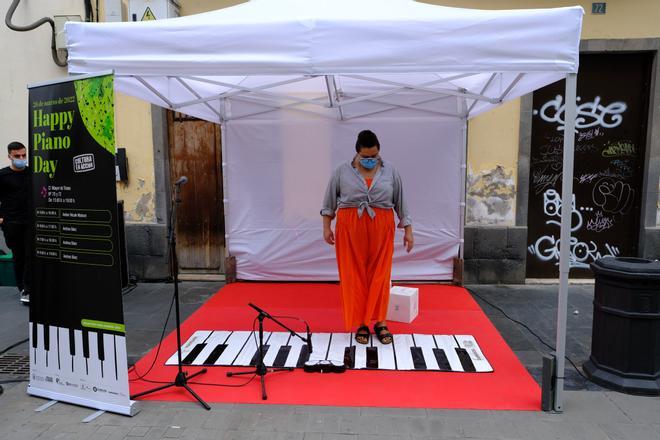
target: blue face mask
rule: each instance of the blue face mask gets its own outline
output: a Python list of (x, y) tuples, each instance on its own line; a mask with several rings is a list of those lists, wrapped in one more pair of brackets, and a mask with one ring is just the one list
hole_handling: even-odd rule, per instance
[(365, 169), (370, 170), (374, 168), (375, 168), (378, 163), (378, 159), (376, 158), (362, 158), (361, 160), (360, 158), (360, 163)]
[(12, 163), (15, 168), (20, 169), (24, 169), (27, 165), (27, 159), (12, 159)]

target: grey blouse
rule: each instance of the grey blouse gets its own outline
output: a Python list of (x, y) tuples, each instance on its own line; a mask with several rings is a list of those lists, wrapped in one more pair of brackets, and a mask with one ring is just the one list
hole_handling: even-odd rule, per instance
[(359, 218), (366, 212), (373, 219), (376, 214), (372, 207), (381, 208), (394, 208), (400, 221), (398, 227), (402, 228), (412, 224), (412, 222), (403, 193), (401, 177), (391, 163), (380, 160), (381, 168), (375, 173), (370, 189), (357, 169), (352, 165), (352, 161), (340, 165), (333, 174), (329, 182), (325, 195), (321, 215), (334, 218), (337, 209), (353, 207), (357, 207)]

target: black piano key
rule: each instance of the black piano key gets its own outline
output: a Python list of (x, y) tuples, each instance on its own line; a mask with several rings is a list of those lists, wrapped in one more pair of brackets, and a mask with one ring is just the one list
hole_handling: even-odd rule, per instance
[(72, 357), (76, 355), (75, 340), (75, 334), (73, 329), (68, 329), (69, 339), (69, 345), (70, 353)]
[[(252, 366), (256, 366), (258, 357), (259, 357), (259, 349), (257, 348), (251, 360), (249, 365)], [(265, 357), (270, 347), (270, 345), (264, 345), (263, 348), (262, 352), (262, 356)]]
[(449, 371), (453, 370), (452, 369), (449, 362), (447, 357), (443, 349), (437, 348), (433, 348), (433, 352), (437, 362), (440, 370)]
[(410, 350), (413, 362), (414, 368), (416, 370), (426, 370), (427, 368), (422, 349), (419, 347), (410, 347)]
[(207, 343), (200, 343), (195, 346), (182, 360), (182, 364), (190, 365), (205, 347)]
[(113, 335), (113, 354), (115, 373), (115, 379), (118, 380), (118, 372), (117, 353), (117, 346), (116, 348), (117, 341), (117, 337)]
[(36, 349), (38, 345), (38, 329), (37, 331), (38, 324), (35, 322), (33, 322), (32, 329), (32, 347)]
[(84, 358), (88, 359), (89, 357), (89, 335), (88, 331), (83, 329), (82, 332), (82, 349)]
[(348, 346), (350, 347), (345, 347), (344, 354), (344, 364), (345, 364), (347, 368), (351, 369), (355, 368), (355, 357), (356, 347), (354, 346)]
[(59, 328), (57, 328), (56, 331), (57, 351), (57, 355), (58, 369), (61, 369), (60, 349), (60, 335)]
[(50, 366), (49, 365), (49, 358), (48, 354), (50, 347), (50, 337), (49, 326), (44, 324), (43, 329), (43, 342), (44, 346), (43, 347), (46, 367)]
[(221, 355), (227, 347), (227, 344), (217, 344), (216, 346), (209, 355), (203, 363), (205, 365), (214, 365), (217, 360)]
[(89, 361), (88, 363), (89, 355), (89, 334), (87, 330), (86, 329), (82, 329), (82, 353), (85, 360), (85, 364), (86, 374), (89, 374)]
[(378, 368), (378, 351), (377, 347), (367, 347), (366, 350), (366, 357), (367, 359), (366, 364), (367, 368), (376, 369)]
[(296, 364), (297, 368), (303, 368), (305, 364), (309, 359), (310, 353), (307, 345), (302, 345), (298, 360)]
[(46, 325), (43, 326), (44, 344), (44, 349), (49, 352), (50, 346), (50, 334), (49, 330), (50, 326)]
[(455, 350), (458, 356), (462, 366), (465, 372), (476, 372), (476, 369), (467, 351), (463, 348), (458, 348), (458, 346)]
[(279, 368), (284, 367), (285, 364), (291, 349), (291, 346), (285, 345), (286, 346), (281, 346), (277, 354), (273, 363), (273, 367)]
[(103, 333), (99, 332), (97, 332), (97, 336), (98, 340), (97, 344), (98, 350), (98, 355), (99, 359), (103, 362), (105, 360), (104, 341), (104, 337)]

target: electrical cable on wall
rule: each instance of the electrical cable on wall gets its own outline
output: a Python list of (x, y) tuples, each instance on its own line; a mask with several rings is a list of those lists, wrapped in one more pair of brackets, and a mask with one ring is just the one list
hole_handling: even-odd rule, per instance
[(23, 26), (11, 24), (12, 17), (20, 2), (20, 0), (13, 0), (7, 12), (5, 19), (5, 23), (7, 27), (15, 31), (22, 32), (30, 31), (35, 29), (46, 23), (50, 24), (52, 33), (51, 45), (51, 49), (53, 60), (58, 66), (63, 67), (67, 66), (67, 60), (63, 61), (59, 58), (56, 47), (56, 37), (55, 24), (54, 20), (49, 17), (42, 18), (29, 25)]

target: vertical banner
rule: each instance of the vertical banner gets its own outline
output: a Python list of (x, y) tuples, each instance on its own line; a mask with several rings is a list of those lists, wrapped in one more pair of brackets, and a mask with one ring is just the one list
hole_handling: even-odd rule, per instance
[(29, 86), (29, 160), (32, 177), (31, 197), (33, 214), (34, 239), (31, 257), (32, 290), (30, 306), (30, 375), (28, 394), (133, 416), (137, 410), (129, 395), (125, 333), (122, 304), (116, 192), (113, 75), (71, 77), (61, 82)]

